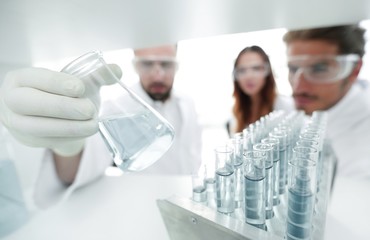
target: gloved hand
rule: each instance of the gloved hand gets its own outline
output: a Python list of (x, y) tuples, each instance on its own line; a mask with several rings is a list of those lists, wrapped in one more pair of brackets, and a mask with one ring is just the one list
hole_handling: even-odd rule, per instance
[[(7, 74), (0, 89), (0, 119), (17, 140), (29, 146), (50, 148), (57, 154), (64, 156), (72, 156), (78, 154), (83, 148), (85, 138), (96, 133), (98, 128), (99, 93), (100, 85), (88, 86), (89, 83), (68, 74), (60, 72), (56, 72), (45, 69), (35, 68), (28, 68), (14, 71)], [(121, 76), (121, 69), (116, 65), (109, 65), (110, 68), (119, 79)], [(107, 82), (106, 84), (111, 84), (115, 82)]]

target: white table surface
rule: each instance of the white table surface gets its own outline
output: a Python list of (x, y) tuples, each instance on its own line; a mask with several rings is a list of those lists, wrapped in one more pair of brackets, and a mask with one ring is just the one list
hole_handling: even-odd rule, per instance
[[(39, 212), (23, 227), (13, 234), (4, 239), (6, 240), (25, 239), (31, 240), (86, 239), (92, 240), (97, 239), (135, 239), (142, 240), (153, 239), (168, 240), (169, 238), (156, 203), (156, 199), (165, 199), (173, 195), (184, 197), (191, 197), (191, 176), (154, 176), (132, 175), (123, 175), (116, 177), (110, 177), (106, 176), (95, 182), (74, 192), (67, 201), (53, 208)], [(370, 222), (368, 218), (370, 214), (370, 182), (341, 179), (337, 179), (334, 191), (329, 204), (326, 227), (325, 240), (352, 239), (370, 239)]]
[(191, 196), (191, 176), (153, 176), (131, 175), (124, 175), (117, 177), (110, 177), (106, 176), (74, 192), (67, 201), (51, 209), (38, 212), (28, 223), (16, 232), (4, 239), (11, 240), (19, 239), (36, 240), (64, 240), (79, 239), (98, 240), (107, 239), (111, 240), (118, 239), (136, 239), (140, 240), (156, 239), (165, 240), (169, 239), (158, 208), (156, 204), (156, 199), (164, 199), (174, 194), (181, 196)]

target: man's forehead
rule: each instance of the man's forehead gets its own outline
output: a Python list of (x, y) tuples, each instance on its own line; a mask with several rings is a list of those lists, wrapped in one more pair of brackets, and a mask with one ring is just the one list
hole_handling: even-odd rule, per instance
[(139, 62), (147, 61), (154, 62), (176, 62), (176, 58), (172, 56), (168, 56), (152, 55), (148, 55), (144, 56), (136, 56), (134, 60), (134, 61)]
[(339, 52), (339, 48), (337, 44), (328, 41), (322, 40), (295, 40), (287, 44), (287, 54), (288, 56), (297, 55), (337, 55)]
[(151, 48), (135, 49), (134, 52), (135, 56), (138, 57), (160, 56), (165, 57), (175, 57), (176, 55), (176, 46), (174, 45), (165, 45), (167, 46), (162, 46)]
[(288, 56), (288, 62), (291, 63), (304, 63), (311, 64), (328, 62), (337, 60), (336, 59), (337, 55), (329, 54), (331, 55), (298, 55)]

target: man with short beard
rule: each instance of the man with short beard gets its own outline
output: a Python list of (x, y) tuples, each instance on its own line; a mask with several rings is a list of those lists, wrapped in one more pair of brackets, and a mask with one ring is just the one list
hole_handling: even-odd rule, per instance
[(171, 147), (162, 158), (141, 173), (180, 174), (190, 174), (197, 171), (201, 163), (201, 128), (197, 120), (197, 114), (192, 99), (182, 93), (177, 92), (173, 87), (174, 80), (178, 65), (176, 59), (177, 49), (177, 45), (167, 45), (152, 48), (138, 49), (133, 50), (135, 57), (133, 63), (140, 80), (138, 83), (130, 88), (135, 92), (145, 101), (155, 109), (165, 118), (171, 123), (175, 130), (175, 136), (174, 141)]
[(338, 175), (360, 178), (370, 178), (370, 90), (365, 81), (357, 80), (362, 64), (362, 58), (365, 52), (365, 44), (364, 29), (355, 24), (349, 25), (291, 31), (287, 32), (284, 37), (287, 48), (289, 79), (292, 87), (295, 104), (297, 109), (303, 110), (309, 115), (318, 110), (324, 110), (328, 112), (328, 122), (326, 132), (326, 136), (329, 140), (338, 159)]

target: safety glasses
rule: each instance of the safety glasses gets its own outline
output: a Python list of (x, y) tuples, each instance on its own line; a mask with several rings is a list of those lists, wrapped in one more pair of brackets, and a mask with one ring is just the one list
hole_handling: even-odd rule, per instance
[(260, 78), (266, 77), (269, 73), (269, 66), (266, 62), (266, 64), (256, 64), (248, 66), (243, 66), (235, 68), (233, 72), (234, 78), (239, 81), (249, 76), (252, 77), (262, 77)]
[(299, 76), (303, 75), (304, 79), (313, 83), (321, 84), (324, 83), (330, 83), (338, 81), (347, 78), (352, 72), (354, 68), (360, 59), (359, 55), (353, 54), (349, 54), (347, 55), (319, 55), (321, 56), (304, 55), (296, 56), (288, 58), (289, 81), (293, 82), (299, 78)]
[(152, 73), (156, 70), (159, 70), (166, 74), (174, 74), (178, 68), (178, 64), (175, 58), (169, 57), (160, 57), (154, 56), (152, 57), (139, 57), (135, 58), (133, 62), (138, 73), (141, 74), (148, 74)]

